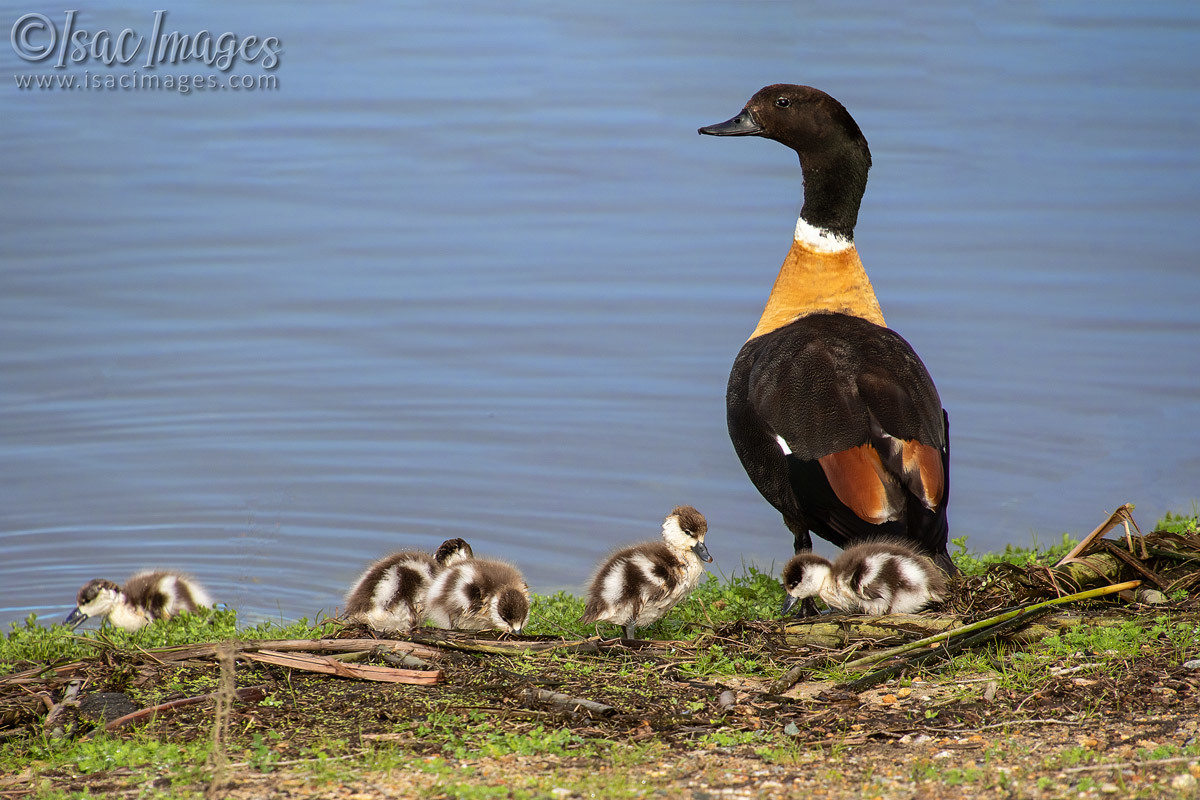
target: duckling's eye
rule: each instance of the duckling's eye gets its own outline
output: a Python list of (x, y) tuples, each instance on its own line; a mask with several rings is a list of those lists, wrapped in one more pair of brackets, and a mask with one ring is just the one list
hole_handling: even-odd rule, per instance
[(779, 97), (775, 102), (777, 107), (785, 108), (790, 106), (790, 102), (789, 98), (785, 97)]

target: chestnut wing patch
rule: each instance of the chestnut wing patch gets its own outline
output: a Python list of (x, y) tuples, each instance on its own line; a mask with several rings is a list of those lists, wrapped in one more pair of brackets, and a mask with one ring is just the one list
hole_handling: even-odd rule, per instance
[(903, 512), (904, 504), (903, 492), (897, 479), (884, 466), (877, 451), (869, 444), (859, 446), (820, 457), (818, 461), (832, 489), (839, 501), (850, 509), (858, 517), (873, 524), (880, 524), (898, 519)]
[(818, 461), (837, 498), (862, 519), (876, 523), (898, 519), (903, 513), (903, 490), (909, 490), (926, 508), (937, 508), (945, 496), (944, 456), (946, 433), (940, 399), (925, 367), (907, 341), (891, 330), (849, 315), (820, 313), (806, 316), (759, 339), (749, 377), (749, 401), (758, 417), (796, 459)]

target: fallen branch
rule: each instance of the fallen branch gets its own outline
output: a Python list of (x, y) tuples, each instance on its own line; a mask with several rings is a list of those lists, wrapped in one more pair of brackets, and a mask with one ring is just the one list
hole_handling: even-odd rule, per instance
[(242, 652), (238, 656), (248, 660), (312, 672), (335, 675), (350, 678), (383, 682), (422, 685), (435, 685), (442, 680), (442, 672), (438, 670), (427, 671), (402, 669), (382, 666), (347, 664), (330, 657), (262, 650), (257, 652)]
[[(136, 711), (117, 718), (109, 722), (104, 726), (103, 730), (108, 731), (155, 716), (159, 713), (216, 699), (218, 692), (212, 692), (207, 694), (174, 700)], [(256, 702), (266, 696), (267, 689), (266, 685), (261, 685), (236, 690), (236, 700), (240, 702)]]
[(771, 695), (779, 695), (791, 688), (795, 683), (799, 682), (804, 675), (814, 670), (836, 665), (838, 656), (845, 655), (839, 652), (836, 656), (832, 654), (825, 654), (808, 659), (792, 667), (783, 675), (768, 686), (764, 693)]
[(575, 713), (580, 708), (601, 716), (608, 716), (617, 712), (614, 707), (586, 699), (573, 697), (562, 693), (550, 691), (538, 688), (531, 688), (527, 691), (535, 699), (555, 705)]
[[(788, 623), (784, 628), (787, 644), (797, 647), (822, 647), (834, 650), (841, 650), (852, 645), (871, 646), (895, 643), (899, 632), (921, 638), (956, 629), (967, 624), (960, 615), (927, 613), (920, 615), (891, 615), (884, 617), (845, 617), (828, 620), (796, 621)], [(1061, 612), (1049, 614), (1030, 627), (1010, 634), (1004, 638), (1029, 643), (1080, 624), (1082, 617), (1078, 612)], [(1099, 625), (1116, 624), (1128, 620), (1125, 616), (1105, 615), (1097, 617), (1089, 617), (1089, 624)]]
[(372, 651), (372, 654), (377, 656), (388, 663), (398, 667), (411, 667), (419, 669), (434, 669), (431, 663), (412, 655), (396, 655), (386, 652), (382, 652)]
[[(239, 653), (267, 650), (282, 652), (304, 651), (313, 652), (347, 652), (377, 649), (400, 654), (409, 654), (425, 658), (443, 655), (437, 648), (411, 641), (358, 638), (354, 639), (334, 639), (252, 640), (238, 642), (237, 649)], [(166, 656), (170, 660), (182, 660), (192, 658), (216, 658), (217, 643), (207, 643), (154, 649), (146, 652), (158, 656)]]
[[(306, 764), (324, 763), (334, 761), (342, 761), (360, 757), (363, 751), (337, 756), (323, 755), (317, 758), (296, 759), (266, 762), (272, 768), (286, 766), (292, 766)], [(253, 762), (236, 762), (227, 766), (234, 768), (244, 768), (252, 765)]]
[(943, 632), (896, 647), (877, 652), (847, 663), (842, 666), (849, 669), (860, 669), (898, 655), (934, 645), (953, 637), (975, 632), (1031, 613), (1036, 610), (1065, 603), (1102, 597), (1139, 586), (1142, 581), (1131, 581), (1086, 591), (1025, 606), (964, 626)]
[(58, 678), (70, 677), (76, 672), (85, 667), (85, 663), (80, 660), (55, 667), (41, 666), (0, 677), (0, 687), (7, 685), (18, 685), (42, 683), (50, 682)]
[(890, 679), (910, 668), (934, 659), (949, 659), (960, 651), (977, 645), (984, 641), (989, 641), (1011, 630), (1026, 624), (1037, 615), (1047, 613), (1049, 608), (1043, 607), (1006, 620), (977, 632), (947, 642), (944, 646), (918, 653), (897, 664), (893, 664), (866, 675), (840, 687), (846, 691), (859, 692)]
[(575, 640), (486, 640), (456, 637), (445, 632), (430, 635), (428, 640), (440, 647), (463, 651), (502, 655), (521, 653), (538, 653), (554, 651), (576, 653), (598, 653), (601, 649), (601, 639), (597, 637)]
[(1115, 510), (1105, 521), (1086, 536), (1070, 551), (1059, 560), (1054, 566), (1058, 568), (1073, 562), (1096, 540), (1100, 538), (1118, 524), (1124, 524), (1127, 539), (1131, 553), (1133, 548), (1129, 526), (1132, 522), (1134, 528), (1140, 530), (1133, 519), (1132, 514), (1133, 505), (1127, 502)]

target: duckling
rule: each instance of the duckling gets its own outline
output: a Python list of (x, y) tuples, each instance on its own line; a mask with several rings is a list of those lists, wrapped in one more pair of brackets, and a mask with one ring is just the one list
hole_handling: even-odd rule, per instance
[(934, 559), (950, 575), (956, 571), (948, 553), (949, 449), (948, 418), (929, 372), (910, 344), (889, 327), (855, 246), (854, 232), (871, 162), (870, 147), (854, 119), (839, 101), (812, 86), (777, 84), (760, 89), (732, 120), (698, 129), (701, 134), (725, 137), (759, 136), (783, 143), (798, 155), (802, 171), (804, 200), (791, 245), (758, 323), (734, 361), (727, 388), (727, 424), (734, 448), (753, 485), (782, 516), (793, 537), (794, 554), (812, 550), (810, 531), (842, 548), (882, 536), (905, 541)]
[(170, 617), (182, 612), (192, 612), (213, 606), (213, 602), (205, 589), (191, 577), (172, 571), (148, 570), (133, 574), (122, 587), (108, 579), (93, 579), (80, 589), (77, 596), (77, 606), (64, 621), (67, 626), (77, 627), (89, 618), (95, 616), (106, 618), (116, 626), (133, 632), (155, 620)]
[(818, 596), (832, 607), (847, 612), (877, 615), (891, 613), (916, 613), (930, 604), (945, 599), (947, 588), (944, 574), (929, 557), (900, 541), (878, 540), (858, 544), (844, 550), (833, 563), (811, 552), (797, 554), (784, 567), (782, 579), (787, 596), (781, 612), (786, 614), (799, 600)]
[(703, 563), (714, 561), (704, 543), (708, 524), (703, 515), (691, 506), (678, 506), (665, 519), (662, 526), (662, 541), (645, 542), (622, 549), (608, 557), (597, 570), (590, 582), (582, 623), (605, 621), (625, 626), (626, 638), (633, 639), (637, 627), (644, 627), (663, 617), (695, 588), (704, 570)]
[(422, 622), (426, 595), (437, 574), (444, 569), (474, 557), (470, 545), (460, 537), (444, 541), (432, 556), (422, 551), (402, 551), (391, 554), (375, 562), (362, 573), (345, 597), (345, 617), (350, 621), (365, 624), (378, 631), (407, 633)]
[(426, 603), (426, 619), (438, 628), (474, 631), (491, 630), (520, 634), (528, 621), (530, 610), (529, 588), (520, 571), (514, 566), (506, 562), (492, 559), (472, 559), (459, 561), (443, 571), (437, 576), (429, 590)]

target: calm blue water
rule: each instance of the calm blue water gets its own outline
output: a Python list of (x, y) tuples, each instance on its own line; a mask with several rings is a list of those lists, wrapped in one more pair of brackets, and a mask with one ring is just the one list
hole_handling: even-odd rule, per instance
[[(277, 37), (283, 44), (273, 92), (18, 91), (13, 75), (108, 73), (101, 65), (29, 66), (0, 40), (0, 625), (29, 614), (65, 616), (81, 583), (154, 565), (185, 567), (249, 619), (331, 613), (361, 567), (389, 550), (464, 535), (480, 552), (516, 560), (536, 590), (577, 589), (610, 546), (652, 535), (673, 505), (691, 502), (708, 516), (716, 571), (777, 564), (789, 554), (790, 535), (745, 478), (724, 432), (723, 392), (729, 364), (754, 325), (789, 242), (802, 190), (795, 156), (771, 141), (699, 138), (696, 127), (731, 117), (757, 88), (776, 81), (816, 84), (844, 102), (864, 129), (876, 158), (856, 238), (890, 324), (912, 342), (934, 375), (953, 424), (952, 531), (979, 551), (1085, 533), (1126, 500), (1146, 529), (1166, 510), (1190, 511), (1200, 495), (1200, 224), (1200, 5), (1066, 2), (972, 10), (957, 3), (851, 10), (840, 4), (604, 4), (378, 3), (350, 10), (309, 4), (216, 2), (169, 12), (168, 29)], [(93, 2), (76, 20), (83, 29), (151, 33), (153, 11)], [(61, 7), (1, 2), (3, 31), (29, 11), (63, 23)]]

